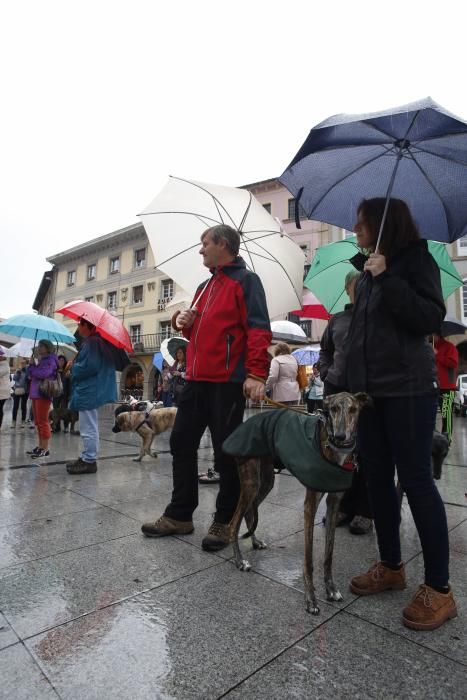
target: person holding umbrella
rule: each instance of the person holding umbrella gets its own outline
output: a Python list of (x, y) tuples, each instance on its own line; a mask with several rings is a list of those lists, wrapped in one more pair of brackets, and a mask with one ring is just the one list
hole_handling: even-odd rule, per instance
[[(394, 480), (395, 465), (402, 489), (406, 494), (420, 539), (425, 567), (425, 579), (402, 614), (403, 625), (413, 629), (433, 630), (458, 613), (449, 581), (449, 545), (445, 508), (431, 473), (431, 449), (437, 409), (438, 385), (433, 350), (426, 337), (439, 330), (445, 311), (441, 290), (439, 270), (428, 250), (426, 241), (421, 240), (407, 204), (399, 199), (375, 198), (361, 201), (355, 230), (360, 248), (370, 252), (369, 257), (361, 255), (351, 261), (365, 272), (357, 284), (352, 319), (347, 338), (347, 385), (351, 392), (367, 391), (374, 403), (362, 411), (358, 428), (359, 461), (364, 465), (374, 512), (374, 521), (381, 559), (366, 573), (352, 578), (349, 588), (358, 595), (376, 594), (388, 589), (403, 590), (407, 584), (401, 553), (399, 532), (400, 506)], [(375, 250), (384, 210), (387, 214), (379, 248)]]
[(190, 534), (194, 529), (192, 515), (198, 504), (198, 482), (197, 453), (200, 441), (206, 427), (210, 428), (215, 456), (222, 454), (222, 461), (219, 465), (220, 482), (213, 522), (202, 542), (203, 549), (210, 551), (220, 550), (229, 544), (229, 523), (237, 505), (240, 489), (235, 460), (222, 453), (222, 443), (242, 421), (246, 397), (258, 401), (264, 398), (269, 365), (268, 348), (272, 337), (264, 290), (259, 277), (246, 269), (245, 261), (239, 256), (240, 238), (238, 231), (227, 225), (220, 225), (207, 229), (201, 236), (200, 252), (204, 265), (211, 271), (211, 278), (199, 287), (191, 308), (173, 316), (171, 324), (188, 339), (194, 339), (187, 345), (186, 384), (179, 398), (178, 409), (170, 440), (171, 451), (173, 458), (173, 489), (172, 498), (163, 515), (154, 521), (142, 524), (142, 532), (150, 538), (176, 534)]
[(34, 420), (38, 437), (39, 445), (29, 453), (32, 459), (36, 459), (49, 456), (49, 442), (51, 435), (51, 428), (49, 420), (49, 414), (52, 401), (51, 397), (43, 395), (41, 391), (41, 382), (48, 379), (53, 380), (57, 378), (58, 366), (58, 359), (54, 352), (54, 345), (50, 340), (44, 339), (40, 339), (37, 345), (37, 354), (38, 358), (32, 357), (29, 362), (28, 376), (30, 380), (30, 389), (29, 394), (32, 401)]
[(115, 402), (117, 398), (115, 371), (115, 365), (109, 352), (108, 344), (96, 331), (96, 327), (90, 322), (81, 318), (78, 325), (78, 331), (82, 341), (78, 356), (68, 365), (71, 370), (71, 390), (70, 409), (79, 411), (80, 432), (84, 448), (79, 458), (66, 464), (68, 474), (82, 474), (95, 473), (97, 469), (97, 459), (99, 447), (98, 408), (107, 403)]
[(9, 399), (11, 395), (10, 369), (8, 359), (3, 349), (0, 347), (0, 431), (3, 423), (3, 410), (5, 401)]

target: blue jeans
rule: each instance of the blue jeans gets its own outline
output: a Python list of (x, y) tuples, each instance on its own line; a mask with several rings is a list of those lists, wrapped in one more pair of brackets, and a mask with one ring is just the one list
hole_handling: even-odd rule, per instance
[(374, 407), (364, 409), (360, 415), (358, 432), (359, 448), (359, 460), (365, 469), (374, 515), (374, 520), (381, 560), (394, 565), (401, 561), (401, 553), (399, 532), (400, 518), (399, 501), (395, 486), (394, 475), (396, 467), (399, 481), (406, 495), (419, 536), (423, 552), (425, 568), (425, 581), (428, 585), (438, 587), (447, 585), (449, 578), (449, 546), (446, 516), (444, 505), (432, 477), (431, 464), (432, 439), (437, 408), (437, 397), (374, 398)]
[(86, 462), (92, 462), (96, 461), (99, 448), (98, 414), (97, 409), (96, 408), (91, 410), (83, 411), (79, 411), (79, 427), (84, 449), (80, 456), (81, 459)]

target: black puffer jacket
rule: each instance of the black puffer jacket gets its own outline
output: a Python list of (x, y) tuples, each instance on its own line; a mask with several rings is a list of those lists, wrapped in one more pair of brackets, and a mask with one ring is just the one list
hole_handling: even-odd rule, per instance
[[(439, 329), (446, 310), (442, 296), (439, 269), (429, 251), (425, 240), (419, 240), (411, 244), (397, 254), (389, 263), (386, 271), (374, 278), (369, 274), (364, 274), (357, 284), (353, 315), (347, 338), (347, 384), (351, 392), (366, 391), (372, 396), (383, 397), (421, 396), (438, 393), (437, 376), (433, 350), (426, 337)], [(362, 269), (363, 256), (358, 255), (352, 262), (358, 269)]]
[(351, 323), (353, 304), (347, 304), (344, 311), (339, 312), (332, 316), (324, 332), (320, 342), (321, 347), (319, 356), (320, 370), (320, 375), (323, 380), (331, 384), (335, 387), (344, 387), (346, 382), (346, 337)]

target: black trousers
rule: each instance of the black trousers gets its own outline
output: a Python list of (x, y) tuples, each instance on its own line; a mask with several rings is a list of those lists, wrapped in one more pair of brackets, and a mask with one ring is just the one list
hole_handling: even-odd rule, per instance
[(16, 395), (13, 395), (13, 402), (12, 419), (13, 423), (16, 422), (18, 409), (21, 404), (21, 417), (23, 422), (27, 421), (26, 420), (27, 412), (27, 406), (28, 396), (29, 395), (25, 394), (20, 396)]
[(170, 441), (171, 452), (173, 459), (173, 490), (171, 503), (166, 508), (165, 515), (179, 521), (190, 521), (194, 511), (198, 505), (198, 472), (197, 453), (201, 438), (206, 428), (210, 429), (215, 455), (221, 455), (222, 459), (215, 462), (220, 475), (219, 493), (217, 497), (215, 518), (217, 522), (228, 523), (232, 517), (238, 502), (240, 488), (237, 467), (234, 459), (222, 453), (221, 444), (243, 421), (245, 402), (242, 383), (187, 382), (179, 398), (178, 410)]
[(425, 583), (434, 587), (447, 585), (449, 580), (449, 548), (447, 522), (444, 504), (433, 480), (431, 465), (431, 453), (438, 398), (430, 396), (412, 397), (408, 396), (397, 398), (373, 398), (373, 408), (365, 407), (360, 414), (358, 429), (359, 441), (359, 463), (365, 467), (381, 559), (390, 564), (397, 564), (402, 560), (399, 531), (400, 519), (399, 497), (396, 490), (394, 478), (395, 468), (401, 485), (406, 495), (421, 543), (425, 566)]

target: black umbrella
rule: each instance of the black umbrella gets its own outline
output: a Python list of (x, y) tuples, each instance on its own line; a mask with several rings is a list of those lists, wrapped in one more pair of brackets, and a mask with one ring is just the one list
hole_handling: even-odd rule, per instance
[(466, 333), (467, 327), (465, 324), (459, 321), (455, 318), (450, 316), (446, 316), (441, 325), (441, 335), (444, 337), (452, 335), (461, 335)]

